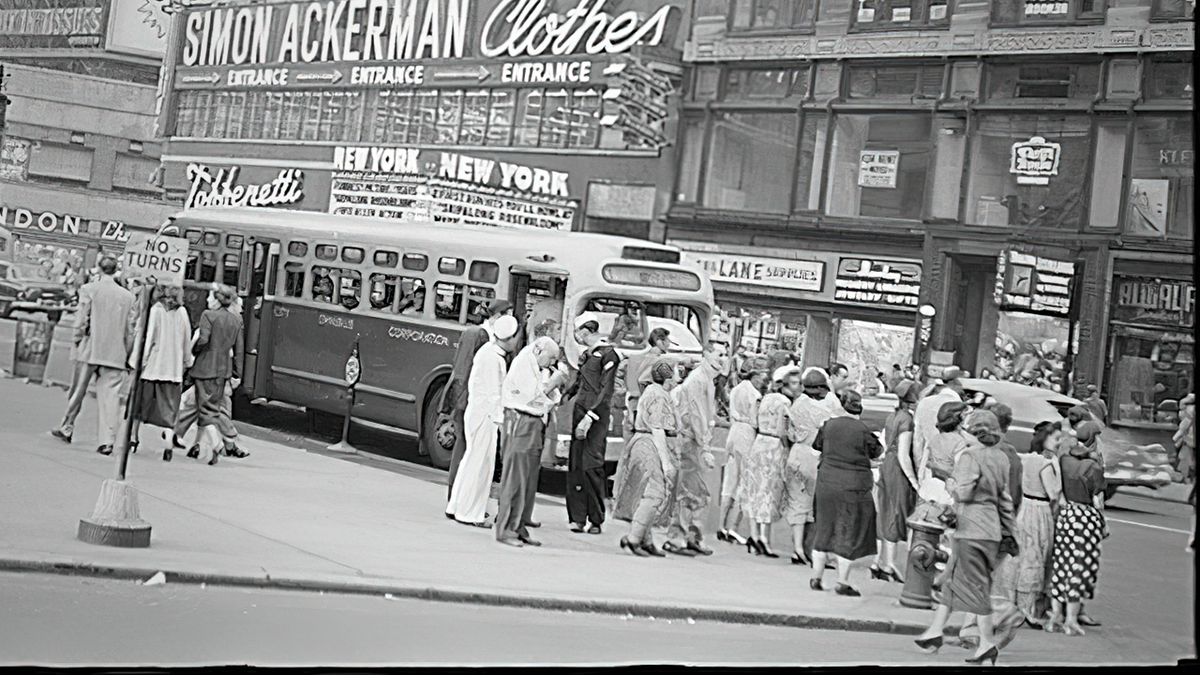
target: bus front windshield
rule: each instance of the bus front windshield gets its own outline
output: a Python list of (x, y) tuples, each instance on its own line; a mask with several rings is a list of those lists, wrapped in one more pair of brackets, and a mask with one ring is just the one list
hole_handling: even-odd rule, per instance
[(701, 326), (702, 316), (694, 309), (684, 305), (648, 302), (608, 297), (598, 297), (589, 300), (584, 310), (596, 313), (600, 321), (600, 333), (609, 343), (622, 350), (635, 350), (647, 347), (647, 335), (656, 328), (666, 328), (674, 345), (670, 351), (691, 352), (701, 352)]

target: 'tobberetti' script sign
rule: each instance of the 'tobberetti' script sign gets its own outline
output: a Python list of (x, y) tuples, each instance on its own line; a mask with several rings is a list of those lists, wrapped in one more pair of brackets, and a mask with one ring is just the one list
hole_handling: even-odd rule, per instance
[(260, 185), (239, 185), (236, 181), (241, 167), (220, 168), (214, 172), (209, 166), (190, 162), (185, 173), (190, 186), (189, 193), (184, 205), (184, 209), (207, 206), (257, 206), (261, 207), (295, 203), (303, 199), (303, 172), (296, 169), (282, 169), (274, 180)]

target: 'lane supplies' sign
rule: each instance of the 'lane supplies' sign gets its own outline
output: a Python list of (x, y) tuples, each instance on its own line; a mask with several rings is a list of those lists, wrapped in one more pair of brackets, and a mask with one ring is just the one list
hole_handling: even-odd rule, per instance
[(176, 286), (182, 286), (188, 251), (188, 240), (184, 238), (163, 236), (142, 232), (131, 232), (122, 259), (122, 278), (148, 280), (152, 278), (158, 283)]

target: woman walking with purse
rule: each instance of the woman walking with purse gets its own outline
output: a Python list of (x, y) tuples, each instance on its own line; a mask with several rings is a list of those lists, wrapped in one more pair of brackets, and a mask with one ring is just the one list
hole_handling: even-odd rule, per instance
[(1006, 487), (1009, 476), (1009, 459), (997, 446), (1002, 438), (999, 422), (992, 412), (976, 410), (964, 423), (968, 432), (979, 441), (962, 452), (947, 482), (947, 488), (955, 500), (957, 527), (953, 536), (951, 561), (933, 622), (915, 642), (920, 648), (937, 650), (943, 643), (943, 630), (952, 611), (963, 611), (977, 616), (979, 629), (979, 645), (974, 657), (966, 660), (977, 665), (988, 659), (994, 664), (999, 650), (993, 634), (991, 581), (1003, 540), (1010, 551), (1017, 547), (1012, 537), (1015, 522), (1011, 496)]
[[(190, 346), (191, 328), (187, 311), (182, 305), (182, 288), (156, 284), (153, 292), (142, 360), (143, 367), (139, 383), (139, 406), (132, 417), (130, 451), (136, 452), (141, 424), (146, 423), (172, 430), (179, 412), (184, 371), (195, 361)], [(163, 451), (163, 462), (172, 460), (173, 449), (169, 446)]]

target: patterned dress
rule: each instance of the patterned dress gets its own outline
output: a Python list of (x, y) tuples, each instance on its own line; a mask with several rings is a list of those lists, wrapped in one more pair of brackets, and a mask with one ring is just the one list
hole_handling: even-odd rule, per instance
[(676, 470), (680, 467), (675, 435), (679, 425), (672, 397), (660, 384), (652, 384), (646, 387), (638, 401), (635, 422), (635, 433), (620, 461), (614, 479), (614, 518), (630, 522), (642, 498), (662, 499), (661, 503), (648, 527), (660, 527), (668, 525), (673, 504), (671, 497), (675, 487), (667, 484), (663, 471), (661, 459), (650, 432), (655, 429), (662, 429), (668, 436), (668, 445)]
[[(784, 471), (785, 486), (783, 515), (789, 524), (796, 525), (811, 522), (819, 457), (811, 445), (817, 433), (826, 420), (836, 416), (828, 407), (827, 403), (812, 398), (802, 393), (792, 404), (788, 413), (788, 435), (791, 442), (790, 450)], [(845, 414), (839, 405), (838, 412)]]
[(1060, 507), (1055, 526), (1049, 589), (1051, 597), (1062, 602), (1077, 602), (1093, 598), (1100, 565), (1100, 546), (1104, 530), (1103, 516), (1097, 507), (1083, 501), (1103, 492), (1104, 486), (1103, 471), (1098, 462), (1068, 455), (1061, 458), (1063, 488), (1066, 504)]
[(758, 434), (746, 457), (742, 467), (738, 492), (738, 501), (747, 517), (760, 524), (770, 524), (779, 518), (782, 496), (784, 488), (783, 471), (785, 460), (785, 448), (782, 440), (787, 434), (789, 399), (779, 392), (765, 395), (759, 405), (758, 424)]
[[(1041, 455), (1027, 454), (1021, 456), (1023, 471), (1022, 485), (1024, 498), (1016, 516), (1019, 553), (1017, 558), (1016, 603), (1027, 618), (1037, 621), (1045, 614), (1044, 592), (1053, 545), (1055, 517), (1042, 476), (1043, 470), (1048, 467), (1053, 468), (1052, 462)], [(1056, 473), (1052, 472), (1054, 481), (1058, 480)]]

